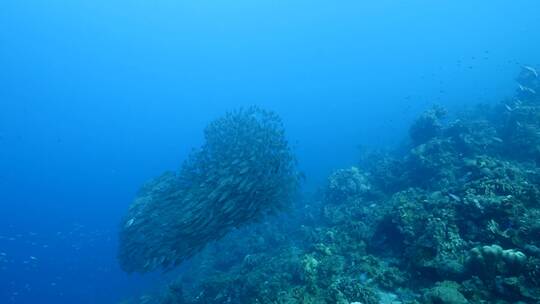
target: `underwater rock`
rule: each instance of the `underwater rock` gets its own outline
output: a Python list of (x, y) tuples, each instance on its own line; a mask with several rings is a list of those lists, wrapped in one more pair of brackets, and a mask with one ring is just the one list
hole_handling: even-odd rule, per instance
[(448, 138), (452, 141), (455, 151), (464, 156), (469, 156), (481, 154), (497, 154), (497, 151), (504, 147), (505, 141), (500, 138), (496, 128), (486, 119), (477, 119), (470, 120), (466, 119), (459, 119), (450, 123), (443, 131), (443, 136)]
[(470, 250), (470, 254), (468, 262), (469, 267), (474, 271), (479, 272), (486, 276), (492, 276), (497, 273), (512, 273), (521, 272), (527, 261), (527, 256), (519, 250), (511, 249), (504, 250), (500, 245), (484, 245), (486, 246), (476, 247)]
[(522, 266), (526, 263), (527, 259), (526, 255), (520, 251), (514, 249), (511, 249), (507, 250), (503, 250), (502, 254), (502, 258), (505, 262), (511, 266), (517, 267), (521, 267)]
[(275, 113), (253, 107), (248, 109), (232, 112), (210, 123), (205, 130), (205, 143), (200, 149), (192, 152), (178, 173), (168, 172), (144, 185), (124, 218), (120, 235), (119, 259), (123, 270), (127, 272), (147, 272), (160, 267), (165, 269), (173, 267), (200, 251), (208, 242), (219, 239), (232, 229), (261, 218), (264, 214), (272, 213), (289, 205), (298, 184), (298, 175), (295, 168), (296, 162), (289, 148), (281, 120)]
[(431, 186), (437, 189), (444, 189), (454, 184), (457, 178), (456, 174), (458, 165), (461, 159), (457, 149), (454, 147), (454, 142), (447, 138), (435, 138), (427, 142), (419, 145), (412, 149), (410, 154), (406, 157), (407, 168), (409, 171), (409, 178), (414, 184), (424, 188)]
[(510, 301), (515, 302), (519, 301), (527, 303), (539, 303), (540, 299), (540, 293), (537, 289), (531, 288), (527, 285), (522, 277), (512, 276), (508, 277), (500, 276), (496, 276), (494, 279), (494, 287), (498, 297), (502, 299), (506, 299)]
[(344, 303), (348, 303), (352, 304), (354, 303), (371, 304), (378, 304), (382, 302), (380, 297), (376, 291), (364, 285), (352, 280), (342, 280), (337, 284), (337, 288), (343, 293), (344, 297), (349, 300)]
[[(432, 110), (416, 121), (410, 132), (412, 146), (392, 152), (375, 154), (354, 168), (339, 170), (330, 176), (325, 190), (297, 203), (294, 211), (297, 216), (292, 220), (269, 219), (262, 229), (243, 227), (249, 232), (243, 234), (231, 233), (202, 253), (193, 258), (193, 268), (183, 275), (185, 303), (321, 303), (401, 303), (540, 303), (540, 161), (540, 101), (537, 96), (521, 95), (519, 88), (516, 96), (492, 107), (481, 106), (461, 114), (452, 122), (443, 122), (443, 110)], [(144, 191), (148, 200), (169, 193), (175, 179), (174, 174), (157, 180)], [(537, 76), (527, 68), (519, 83), (538, 92)], [(137, 217), (125, 220), (126, 230), (142, 225)], [(207, 194), (219, 201), (222, 193), (212, 191)], [(396, 297), (382, 297), (383, 293), (390, 293)]]
[(436, 284), (436, 286), (427, 291), (424, 295), (424, 303), (429, 304), (465, 304), (470, 303), (459, 290), (459, 284), (451, 281), (444, 281)]
[(414, 146), (424, 143), (437, 136), (441, 133), (442, 129), (442, 125), (440, 120), (444, 118), (447, 113), (445, 109), (438, 106), (436, 106), (431, 109), (425, 112), (418, 118), (414, 121), (409, 130), (409, 135)]
[(469, 263), (471, 267), (487, 267), (496, 265), (500, 259), (502, 255), (503, 250), (501, 246), (497, 245), (492, 245), (488, 246), (477, 247), (473, 248), (470, 252), (470, 256)]
[(370, 193), (372, 187), (369, 181), (367, 174), (356, 167), (350, 167), (352, 168), (338, 170), (331, 174), (328, 180), (328, 185), (326, 193), (326, 200), (330, 202), (339, 202), (346, 198), (351, 198), (359, 196), (364, 196)]
[(524, 246), (523, 249), (533, 256), (540, 257), (540, 248), (534, 245), (530, 245), (528, 244)]

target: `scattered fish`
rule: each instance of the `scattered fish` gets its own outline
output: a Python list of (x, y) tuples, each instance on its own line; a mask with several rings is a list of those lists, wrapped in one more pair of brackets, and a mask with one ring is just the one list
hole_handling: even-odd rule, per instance
[(538, 72), (533, 67), (527, 66), (523, 65), (525, 66), (522, 66), (522, 68), (530, 72), (536, 77), (538, 77)]
[(526, 92), (533, 94), (536, 94), (536, 91), (534, 89), (524, 86), (520, 84), (519, 83), (519, 87), (521, 91)]
[(127, 228), (133, 225), (134, 221), (134, 218), (131, 218), (131, 219), (127, 221), (126, 225), (126, 229)]
[(452, 194), (453, 193), (448, 193), (449, 197), (458, 202), (461, 202), (461, 198), (456, 195)]

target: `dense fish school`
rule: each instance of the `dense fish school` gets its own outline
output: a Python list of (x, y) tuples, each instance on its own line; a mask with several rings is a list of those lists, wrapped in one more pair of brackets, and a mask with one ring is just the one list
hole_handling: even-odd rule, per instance
[(298, 185), (298, 175), (296, 171), (296, 162), (287, 143), (281, 119), (274, 113), (253, 107), (229, 113), (209, 124), (205, 130), (205, 143), (200, 149), (192, 152), (178, 173), (167, 172), (152, 180), (143, 186), (123, 221), (120, 237), (119, 257), (122, 268), (128, 272), (146, 272), (161, 268), (168, 269), (177, 265), (202, 249), (208, 242), (219, 239), (230, 230), (287, 206)]

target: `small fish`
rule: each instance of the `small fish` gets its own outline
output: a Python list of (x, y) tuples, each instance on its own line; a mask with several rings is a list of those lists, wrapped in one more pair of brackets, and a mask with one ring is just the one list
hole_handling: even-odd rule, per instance
[(218, 200), (218, 202), (222, 202), (225, 198), (229, 196), (229, 193), (226, 191), (224, 191)]
[(522, 66), (522, 68), (530, 72), (536, 77), (538, 77), (538, 72), (533, 67), (527, 66), (523, 65), (525, 66)]
[(512, 109), (509, 105), (505, 104), (505, 108), (510, 112), (511, 112), (515, 109)]
[(449, 197), (458, 202), (462, 201), (461, 200), (458, 196), (451, 193), (448, 193)]
[(492, 137), (493, 140), (497, 142), (502, 143), (503, 141), (501, 138), (497, 137)]
[(528, 92), (534, 94), (536, 94), (536, 91), (534, 89), (524, 86), (520, 84), (519, 83), (519, 87), (521, 91)]
[(127, 221), (126, 225), (126, 229), (127, 228), (133, 225), (134, 221), (134, 218), (131, 218), (131, 219)]
[(36, 257), (32, 256), (29, 257), (30, 259), (31, 260), (37, 261), (38, 259)]

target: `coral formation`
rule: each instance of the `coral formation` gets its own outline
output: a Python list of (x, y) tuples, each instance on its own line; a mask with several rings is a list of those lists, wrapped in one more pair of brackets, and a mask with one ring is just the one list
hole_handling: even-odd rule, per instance
[(325, 190), (296, 203), (287, 214), (234, 231), (196, 256), (172, 287), (153, 297), (156, 303), (200, 304), (205, 303), (391, 303), (395, 304), (432, 303), (540, 303), (540, 168), (540, 100), (536, 92), (540, 92), (540, 81), (532, 68), (524, 66), (515, 97), (494, 106), (482, 105), (455, 118), (444, 118), (445, 111), (439, 108), (428, 110), (411, 127), (409, 149), (403, 152), (372, 154), (367, 165), (338, 170), (330, 176)]
[(193, 152), (185, 162), (178, 173), (167, 172), (143, 186), (138, 196), (130, 208), (121, 228), (119, 258), (123, 269), (128, 272), (138, 271), (143, 272), (153, 270), (158, 267), (166, 268), (175, 266), (199, 251), (209, 242), (221, 238), (233, 228), (260, 218), (265, 214), (281, 209), (289, 204), (298, 183), (298, 176), (295, 170), (295, 160), (288, 146), (281, 121), (275, 113), (253, 107), (248, 109), (229, 113), (209, 124), (205, 130), (205, 144), (198, 150)]
[(445, 281), (436, 284), (436, 286), (427, 291), (424, 296), (424, 302), (428, 304), (465, 304), (470, 303), (463, 295), (459, 290), (459, 285), (454, 282)]
[(357, 196), (366, 195), (370, 194), (371, 187), (367, 175), (356, 167), (350, 167), (352, 168), (338, 170), (329, 177), (329, 181), (327, 195), (327, 201), (340, 201), (349, 198), (353, 198)]

